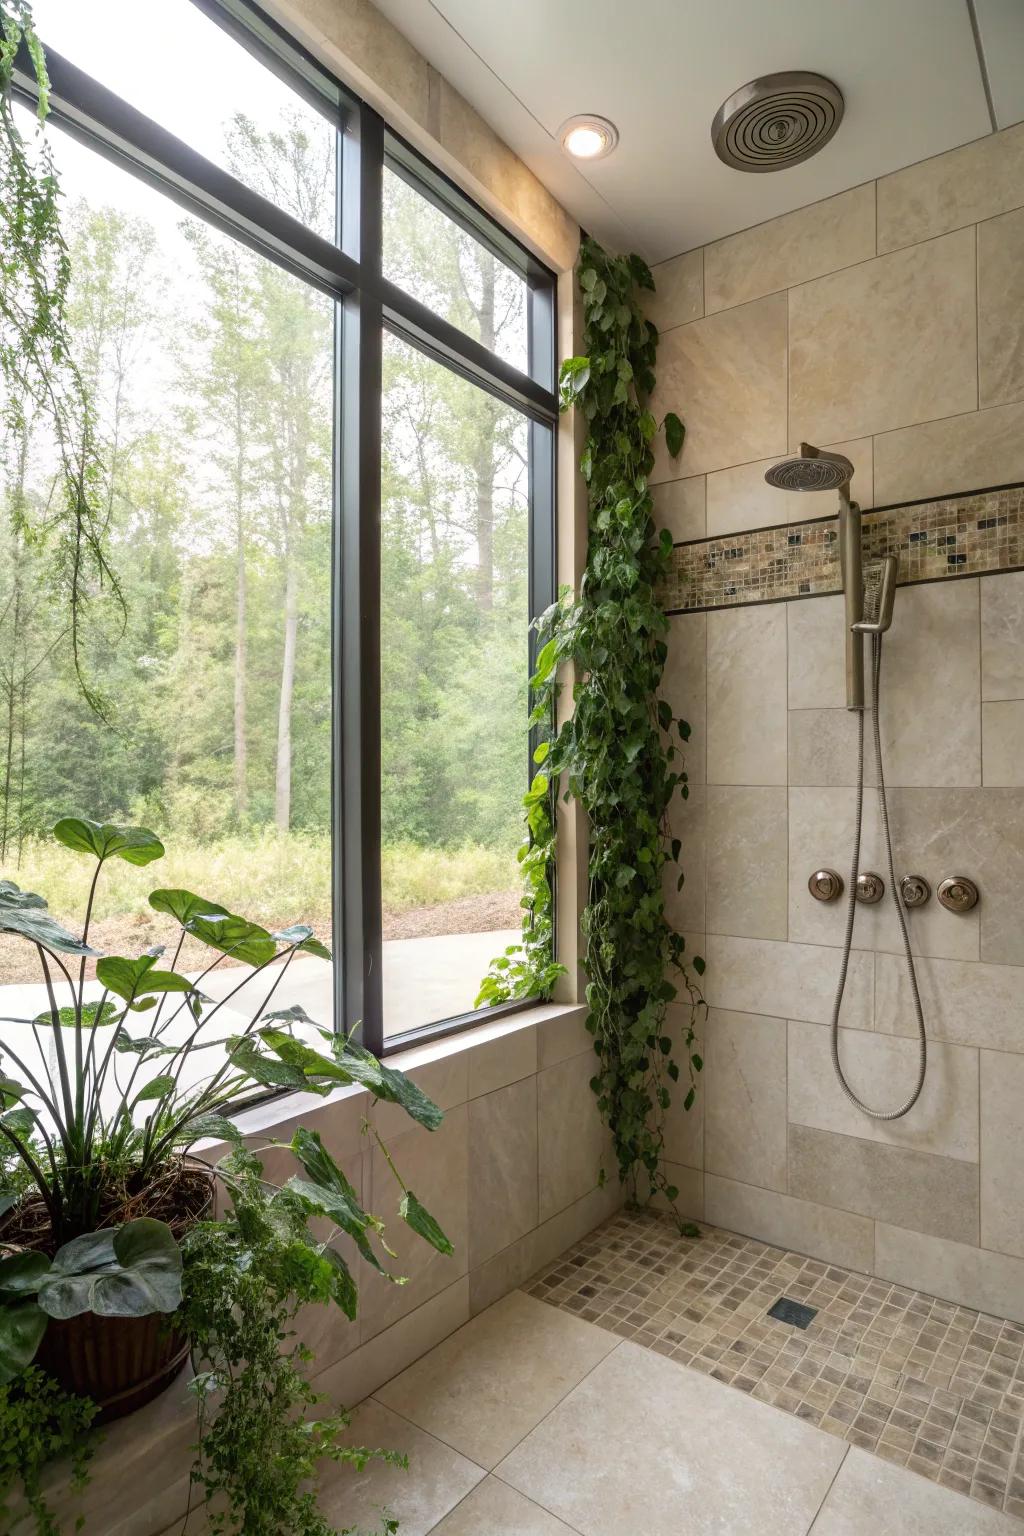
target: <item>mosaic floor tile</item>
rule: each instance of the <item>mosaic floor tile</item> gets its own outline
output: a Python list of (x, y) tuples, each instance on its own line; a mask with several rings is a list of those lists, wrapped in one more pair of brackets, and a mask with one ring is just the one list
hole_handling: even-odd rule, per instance
[[(670, 1219), (646, 1212), (621, 1212), (536, 1275), (525, 1287), (529, 1294), (785, 1410), (865, 1450), (1024, 1520), (1024, 1326), (718, 1229), (703, 1227), (701, 1239), (681, 1238)], [(804, 1330), (770, 1317), (767, 1312), (782, 1296), (817, 1310)]]

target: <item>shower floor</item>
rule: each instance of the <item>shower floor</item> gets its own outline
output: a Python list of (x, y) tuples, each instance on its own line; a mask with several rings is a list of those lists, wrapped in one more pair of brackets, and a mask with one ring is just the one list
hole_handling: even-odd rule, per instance
[[(719, 1229), (703, 1228), (701, 1239), (682, 1239), (669, 1219), (646, 1213), (621, 1212), (539, 1273), (524, 1289), (537, 1298), (797, 1416), (867, 1451), (1018, 1518), (1024, 1518), (1024, 1327)], [(782, 1297), (817, 1310), (805, 1330), (766, 1314)]]

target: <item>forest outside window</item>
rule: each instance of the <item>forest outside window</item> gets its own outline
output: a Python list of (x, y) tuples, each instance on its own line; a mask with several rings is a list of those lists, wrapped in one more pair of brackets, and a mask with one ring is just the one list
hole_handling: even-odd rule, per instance
[[(111, 24), (98, 29), (76, 0), (37, 0), (38, 23), (53, 64), (53, 138), (73, 264), (72, 319), (97, 420), (109, 554), (126, 602), (124, 629), (115, 602), (96, 603), (83, 659), (107, 719), (83, 695), (70, 654), (66, 618), (48, 601), (46, 535), (57, 455), (40, 418), (4, 440), (0, 474), (0, 863), (3, 875), (48, 895), (55, 917), (71, 922), (84, 897), (76, 860), (45, 839), (55, 820), (68, 812), (154, 827), (168, 847), (158, 883), (195, 889), (275, 930), (303, 920), (334, 941), (335, 963), (298, 956), (275, 996), (275, 1007), (297, 1004), (320, 1026), (354, 1029), (379, 1053), (418, 1030), (464, 1026), (491, 958), (517, 935), (520, 918), (516, 851), (526, 779), (530, 620), (553, 596), (552, 277), (426, 165), (417, 189), (414, 153), (390, 139), (401, 174), (387, 166), (381, 122), (241, 0), (176, 0), (156, 9), (110, 0)], [(169, 938), (145, 899), (152, 871), (111, 867), (92, 937), (104, 952), (133, 954)], [(0, 945), (0, 1007), (8, 1017), (30, 1019), (46, 1005), (6, 942)], [(205, 993), (249, 1006), (244, 968), (223, 961), (202, 983)], [(345, 209), (377, 199), (381, 221), (347, 218)], [(201, 959), (186, 948), (178, 968), (197, 975)]]

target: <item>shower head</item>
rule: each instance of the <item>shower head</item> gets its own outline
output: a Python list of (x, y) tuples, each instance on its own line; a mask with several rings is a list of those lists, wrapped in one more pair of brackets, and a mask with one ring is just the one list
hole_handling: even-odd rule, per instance
[(820, 451), (808, 444), (801, 444), (800, 456), (781, 461), (768, 469), (764, 478), (770, 486), (785, 490), (803, 492), (837, 490), (847, 485), (854, 471), (852, 464), (844, 455)]

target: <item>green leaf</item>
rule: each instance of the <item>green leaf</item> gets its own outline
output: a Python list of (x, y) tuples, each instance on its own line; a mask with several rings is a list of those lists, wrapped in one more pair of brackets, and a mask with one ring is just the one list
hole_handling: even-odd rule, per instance
[(132, 1101), (132, 1107), (139, 1103), (161, 1099), (174, 1090), (176, 1083), (175, 1077), (171, 1075), (158, 1075), (147, 1082), (134, 1097)]
[(41, 1282), (50, 1269), (50, 1261), (43, 1253), (31, 1251), (17, 1253), (0, 1259), (0, 1301), (26, 1295), (37, 1294)]
[(31, 893), (22, 892), (12, 881), (0, 881), (0, 932), (16, 934), (47, 949), (78, 956), (94, 955), (99, 953), (76, 938), (53, 919), (47, 912), (44, 899)]
[(323, 1094), (330, 1090), (312, 1085), (301, 1069), (263, 1055), (258, 1048), (257, 1042), (250, 1037), (230, 1037), (227, 1043), (227, 1052), (232, 1065), (248, 1075), (253, 1081), (263, 1086), (277, 1088), (305, 1089)]
[(423, 1206), (411, 1190), (407, 1190), (403, 1196), (399, 1209), (400, 1216), (413, 1230), (439, 1252), (446, 1255), (453, 1254), (454, 1248), (437, 1222)]
[(150, 906), (156, 911), (170, 915), (183, 927), (187, 927), (193, 918), (200, 916), (228, 915), (225, 907), (221, 904), (215, 903), (184, 889), (178, 888), (163, 888), (152, 891), (148, 899)]
[[(80, 1010), (73, 1006), (60, 1007), (57, 1012), (58, 1025), (62, 1028), (75, 1028), (80, 1019), (82, 1028), (101, 1027), (115, 1024), (121, 1015), (116, 1006), (107, 999), (101, 1011), (99, 1001), (85, 1003)], [(53, 1027), (53, 1014), (49, 1009), (36, 1016), (33, 1022), (40, 1027)], [(98, 964), (106, 964), (103, 959)]]
[(312, 928), (305, 925), (297, 924), (285, 929), (275, 932), (272, 936), (277, 942), (295, 946), (300, 951), (307, 952), (327, 961), (333, 959), (330, 949), (314, 936)]
[(102, 1316), (139, 1316), (176, 1311), (181, 1303), (182, 1255), (169, 1226), (155, 1218), (142, 1217), (115, 1229), (107, 1229), (75, 1239), (59, 1249), (39, 1290), (39, 1304), (50, 1318), (66, 1319), (90, 1311)]
[(207, 1113), (187, 1122), (176, 1131), (173, 1140), (174, 1145), (179, 1148), (186, 1148), (201, 1140), (213, 1139), (228, 1142), (235, 1146), (241, 1146), (243, 1138), (242, 1134), (230, 1119), (215, 1113)]
[(186, 925), (189, 932), (211, 947), (229, 955), (241, 963), (261, 968), (277, 955), (277, 947), (273, 938), (266, 929), (234, 914), (207, 914), (193, 916)]
[(327, 1247), (323, 1252), (323, 1257), (331, 1266), (333, 1271), (331, 1291), (333, 1300), (340, 1306), (350, 1320), (354, 1321), (357, 1315), (358, 1299), (357, 1286), (349, 1268), (343, 1257), (333, 1247)]
[(31, 1365), (49, 1321), (34, 1299), (26, 1299), (9, 1303), (0, 1303), (0, 1387), (7, 1385)]
[(383, 1273), (382, 1267), (366, 1236), (368, 1229), (378, 1229), (379, 1225), (363, 1208), (358, 1194), (344, 1173), (327, 1151), (318, 1133), (301, 1128), (293, 1136), (291, 1149), (310, 1178), (303, 1179), (296, 1175), (289, 1179), (287, 1187), (300, 1197), (312, 1213), (326, 1216), (353, 1240), (362, 1256), (374, 1268)]
[(91, 854), (102, 862), (114, 855), (133, 865), (144, 866), (163, 856), (165, 849), (159, 838), (148, 829), (97, 823), (87, 818), (66, 817), (58, 821), (52, 829), (52, 834), (56, 840), (72, 850)]
[(676, 458), (682, 449), (685, 437), (685, 427), (678, 415), (673, 412), (667, 412), (664, 421), (666, 444), (669, 454)]
[(104, 987), (126, 1001), (132, 1009), (139, 1010), (153, 1005), (138, 1001), (158, 994), (173, 993), (195, 993), (195, 984), (176, 972), (155, 970), (156, 956), (144, 955), (134, 959), (119, 957), (105, 957), (97, 961), (96, 976)]
[(335, 1052), (337, 1059), (354, 1080), (363, 1084), (379, 1099), (398, 1104), (418, 1123), (433, 1132), (443, 1121), (443, 1112), (412, 1080), (399, 1070), (388, 1067), (352, 1042), (340, 1043)]

